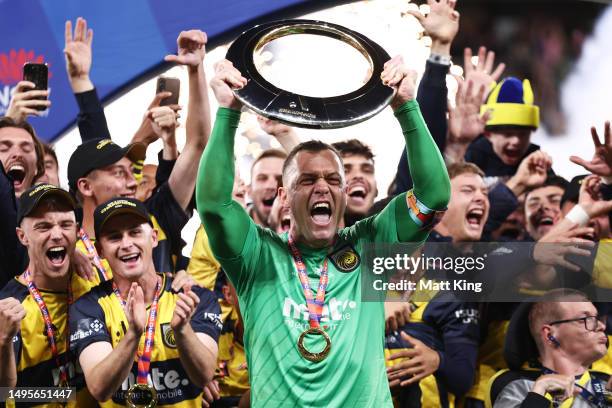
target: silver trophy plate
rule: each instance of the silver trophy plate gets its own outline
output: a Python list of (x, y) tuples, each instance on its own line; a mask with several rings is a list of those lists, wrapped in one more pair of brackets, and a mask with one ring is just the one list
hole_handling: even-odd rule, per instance
[[(234, 92), (237, 98), (246, 106), (262, 116), (282, 122), (292, 126), (319, 129), (328, 129), (346, 127), (367, 120), (381, 111), (390, 103), (395, 93), (393, 89), (383, 84), (380, 78), (384, 64), (390, 57), (383, 48), (365, 36), (342, 26), (321, 21), (297, 20), (283, 20), (255, 26), (241, 34), (228, 49), (226, 56), (248, 81), (246, 86)], [(339, 40), (351, 46), (365, 57), (371, 73), (368, 79), (359, 89), (341, 95), (328, 97), (317, 97), (304, 95), (281, 89), (265, 79), (256, 67), (254, 56), (267, 44), (276, 39), (294, 34), (304, 34), (324, 36)]]

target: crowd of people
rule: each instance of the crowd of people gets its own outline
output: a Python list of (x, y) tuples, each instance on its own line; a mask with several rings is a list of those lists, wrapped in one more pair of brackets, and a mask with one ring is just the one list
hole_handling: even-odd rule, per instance
[[(591, 128), (594, 157), (552, 157), (529, 140), (541, 122), (537, 96), (528, 79), (504, 77), (505, 63), (495, 64), (495, 53), (480, 46), (475, 64), (472, 49), (465, 49), (464, 71), (453, 103), (448, 103), (447, 77), (451, 64), (450, 51), (461, 20), (454, 0), (428, 0), (431, 12), (410, 11), (433, 40), (422, 79), (396, 56), (385, 63), (380, 81), (396, 91), (391, 104), (406, 146), (386, 198), (378, 200), (374, 152), (357, 139), (330, 144), (315, 140), (300, 140), (299, 129), (260, 116), (259, 126), (283, 147), (264, 151), (252, 164), (249, 185), (242, 181), (234, 159), (234, 143), (243, 105), (233, 93), (249, 81), (226, 59), (215, 64), (215, 76), (207, 80), (203, 66), (207, 36), (197, 29), (180, 32), (175, 53), (164, 60), (186, 67), (189, 79), (185, 145), (179, 153), (175, 136), (181, 106), (161, 104), (171, 93), (159, 92), (151, 102), (131, 143), (122, 148), (113, 141), (91, 77), (93, 31), (82, 17), (65, 23), (66, 72), (79, 108), (77, 120), (82, 141), (68, 162), (68, 191), (60, 187), (58, 161), (52, 147), (41, 143), (27, 119), (53, 104), (48, 92), (25, 80), (18, 84), (6, 116), (0, 119), (0, 353), (0, 387), (75, 387), (77, 397), (66, 405), (81, 407), (144, 406), (153, 399), (161, 406), (194, 407), (603, 407), (612, 405), (612, 354), (607, 350), (612, 328), (607, 311), (611, 293), (612, 131), (609, 122)], [(436, 290), (427, 299), (417, 289), (392, 300), (384, 291), (373, 301), (366, 301), (363, 288), (368, 283), (365, 252), (382, 243), (427, 255), (454, 258), (483, 254), (488, 262), (477, 274), (459, 272), (465, 281), (482, 281), (504, 291), (504, 301), (457, 297)], [(201, 220), (190, 258), (183, 256), (181, 232), (195, 209)], [(553, 173), (554, 162), (567, 159), (583, 167), (586, 174), (568, 181)], [(158, 166), (142, 165), (149, 145), (160, 138), (163, 144)], [(438, 281), (443, 277), (435, 267), (419, 271), (418, 279)], [(207, 95), (210, 86), (220, 108), (213, 115)], [(64, 403), (40, 402), (39, 406), (59, 406)]]

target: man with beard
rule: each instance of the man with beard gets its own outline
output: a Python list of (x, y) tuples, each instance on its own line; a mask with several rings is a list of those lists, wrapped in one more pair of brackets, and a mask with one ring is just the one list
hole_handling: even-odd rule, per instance
[(67, 317), (69, 304), (80, 297), (88, 288), (80, 285), (83, 281), (74, 278), (70, 263), (74, 255), (77, 236), (77, 225), (75, 215), (76, 204), (68, 192), (49, 184), (41, 184), (28, 189), (20, 195), (19, 206), (17, 236), (28, 252), (29, 263), (25, 271), (6, 285), (0, 295), (0, 386), (7, 387), (77, 387), (77, 401), (71, 402), (69, 406), (91, 406), (93, 401), (85, 388), (83, 375), (67, 349), (68, 329)]
[[(391, 406), (391, 400), (385, 373), (382, 343), (384, 336), (384, 294), (380, 294), (378, 303), (361, 301), (361, 281), (367, 277), (360, 270), (359, 253), (371, 242), (424, 242), (437, 212), (444, 209), (448, 201), (449, 183), (441, 155), (425, 126), (414, 99), (415, 75), (406, 69), (400, 56), (386, 62), (381, 78), (384, 84), (398, 88), (391, 105), (403, 129), (415, 190), (398, 196), (377, 216), (365, 219), (350, 228), (338, 230), (346, 203), (346, 184), (340, 156), (331, 146), (317, 141), (306, 142), (297, 146), (288, 157), (283, 168), (283, 187), (280, 191), (281, 202), (291, 208), (292, 224), (288, 234), (279, 235), (257, 226), (231, 197), (233, 159), (234, 134), (240, 117), (240, 104), (231, 90), (246, 85), (246, 80), (227, 60), (218, 64), (211, 85), (220, 105), (210, 142), (201, 160), (196, 197), (201, 218), (210, 238), (211, 247), (237, 291), (244, 320), (244, 339), (251, 378), (251, 403), (252, 407), (293, 406)], [(310, 289), (318, 283), (317, 301)], [(338, 313), (339, 301), (344, 309), (344, 313)]]
[(15, 235), (17, 212), (16, 200), (26, 189), (30, 188), (34, 180), (44, 174), (44, 153), (42, 144), (37, 137), (33, 128), (26, 122), (19, 123), (8, 117), (2, 117), (0, 121), (0, 172), (0, 215), (4, 219), (0, 224), (0, 270), (0, 289), (17, 274), (21, 273), (27, 264), (27, 252)]
[(348, 197), (347, 206), (344, 217), (344, 226), (349, 227), (359, 220), (365, 218), (370, 210), (378, 193), (375, 175), (374, 156), (370, 147), (355, 139), (334, 143), (331, 145), (339, 151), (344, 163), (344, 169), (347, 185), (347, 193)]
[(252, 201), (252, 203), (248, 210), (250, 215), (256, 224), (266, 227), (268, 224), (268, 219), (277, 194), (282, 176), (282, 170), (283, 164), (287, 155), (284, 151), (275, 149), (270, 149), (263, 152), (253, 163), (251, 169), (251, 178), (250, 183), (247, 188), (248, 195)]

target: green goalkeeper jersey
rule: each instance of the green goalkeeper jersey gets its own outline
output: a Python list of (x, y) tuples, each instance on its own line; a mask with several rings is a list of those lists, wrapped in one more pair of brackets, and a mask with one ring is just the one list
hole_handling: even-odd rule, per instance
[[(212, 135), (200, 165), (196, 196), (199, 212), (208, 235), (213, 252), (237, 290), (244, 323), (244, 340), (251, 386), (251, 406), (257, 407), (392, 407), (384, 360), (384, 302), (380, 301), (362, 302), (362, 254), (367, 244), (375, 243), (422, 242), (427, 238), (435, 209), (443, 209), (448, 201), (449, 182), (441, 156), (424, 124), (416, 102), (407, 102), (396, 113), (406, 137), (409, 156), (420, 155), (418, 163), (411, 167), (415, 188), (410, 201), (405, 193), (393, 199), (382, 212), (339, 231), (334, 247), (317, 250), (298, 244), (308, 275), (311, 288), (316, 291), (322, 266), (327, 256), (329, 277), (320, 324), (331, 338), (331, 352), (322, 362), (307, 361), (298, 351), (298, 337), (310, 326), (305, 297), (285, 234), (281, 235), (255, 225), (239, 204), (230, 199), (233, 180), (233, 141), (239, 118), (239, 112), (223, 108), (219, 110)], [(312, 351), (319, 351), (325, 344), (322, 336), (306, 336), (305, 346)]]

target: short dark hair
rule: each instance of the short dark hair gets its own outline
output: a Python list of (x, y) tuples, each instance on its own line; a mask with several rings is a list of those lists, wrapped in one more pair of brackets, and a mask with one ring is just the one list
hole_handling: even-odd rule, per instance
[(560, 176), (552, 174), (554, 175), (549, 175), (543, 184), (539, 186), (529, 188), (525, 193), (525, 197), (535, 190), (542, 188), (551, 186), (555, 186), (561, 188), (565, 192), (569, 184), (567, 180)]
[(296, 155), (302, 151), (307, 151), (312, 153), (316, 153), (327, 150), (332, 151), (339, 159), (342, 164), (342, 156), (334, 146), (317, 140), (311, 140), (309, 141), (303, 142), (294, 147), (285, 160), (282, 171), (283, 175), (285, 175), (286, 171), (290, 164), (294, 159)]
[(253, 169), (258, 162), (264, 159), (269, 158), (277, 158), (285, 160), (287, 157), (287, 153), (284, 151), (280, 149), (267, 149), (262, 152), (253, 162), (251, 166), (251, 175), (253, 170)]
[(59, 167), (59, 165), (56, 153), (51, 145), (44, 143), (43, 144), (43, 150), (45, 155), (48, 155), (52, 157), (58, 167)]
[(372, 151), (369, 146), (356, 139), (349, 139), (351, 140), (342, 141), (331, 144), (340, 154), (343, 157), (354, 155), (364, 156), (367, 160), (373, 160), (374, 156)]
[(24, 121), (20, 123), (9, 117), (5, 116), (0, 118), (0, 129), (10, 127), (22, 129), (26, 131), (31, 135), (34, 145), (35, 151), (37, 158), (37, 171), (34, 176), (33, 180), (35, 180), (43, 175), (45, 171), (44, 160), (44, 151), (43, 144), (37, 136), (35, 131), (33, 127), (28, 123)]

